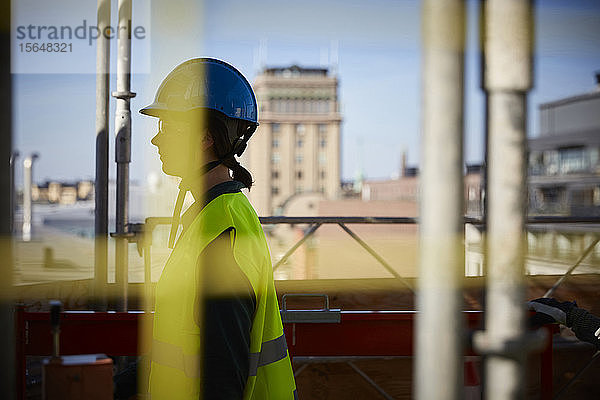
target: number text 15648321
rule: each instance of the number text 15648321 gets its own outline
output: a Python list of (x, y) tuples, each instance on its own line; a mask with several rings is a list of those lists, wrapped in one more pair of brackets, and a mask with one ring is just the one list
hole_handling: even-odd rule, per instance
[(20, 52), (25, 53), (40, 53), (38, 52), (47, 53), (72, 53), (72, 43), (60, 42), (47, 42), (40, 43), (34, 42), (32, 43), (28, 42), (26, 43), (19, 43)]

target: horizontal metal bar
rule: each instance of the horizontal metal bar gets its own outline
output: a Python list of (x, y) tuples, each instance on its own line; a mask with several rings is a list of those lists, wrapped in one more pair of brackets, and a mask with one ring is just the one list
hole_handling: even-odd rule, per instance
[(333, 216), (311, 217), (297, 217), (275, 216), (271, 216), (267, 217), (259, 217), (261, 224), (291, 224), (330, 223), (347, 223), (370, 224), (417, 224), (417, 218), (401, 217), (347, 217)]
[(310, 364), (333, 363), (345, 363), (351, 361), (366, 361), (383, 360), (406, 359), (412, 356), (295, 356), (293, 360), (295, 364)]
[[(290, 224), (327, 223), (364, 224), (418, 224), (420, 220), (416, 217), (355, 217), (333, 216), (305, 217), (267, 216), (269, 217), (259, 217), (261, 224)], [(528, 224), (552, 224), (575, 223), (600, 224), (600, 217), (592, 216), (583, 217), (575, 216), (529, 216), (526, 222)], [(483, 219), (479, 217), (464, 216), (464, 223), (480, 225), (483, 225)]]
[(596, 216), (539, 216), (531, 216), (527, 217), (527, 224), (550, 223), (554, 223), (558, 224), (565, 223), (577, 223), (596, 224), (600, 223), (600, 217)]
[(332, 323), (339, 323), (341, 319), (341, 313), (340, 309), (332, 309), (330, 310), (285, 310), (280, 312), (282, 323)]
[(152, 227), (152, 229), (145, 230), (148, 232), (152, 232), (155, 227), (159, 225), (171, 225), (172, 221), (173, 221), (172, 217), (147, 217), (145, 220), (146, 225)]
[[(333, 216), (309, 217), (264, 216), (266, 217), (259, 217), (261, 224), (269, 225), (278, 224), (312, 224), (316, 223), (325, 224), (337, 224), (341, 223), (348, 224), (418, 224), (418, 218), (414, 217), (355, 217)], [(600, 224), (600, 217), (544, 216), (532, 216), (527, 219), (527, 224), (565, 224), (569, 223), (586, 224)], [(157, 225), (169, 225), (173, 222), (171, 217), (148, 217), (146, 220), (147, 227), (146, 232), (151, 233)], [(464, 222), (468, 224), (483, 225), (483, 219), (479, 217), (473, 217), (465, 216)]]

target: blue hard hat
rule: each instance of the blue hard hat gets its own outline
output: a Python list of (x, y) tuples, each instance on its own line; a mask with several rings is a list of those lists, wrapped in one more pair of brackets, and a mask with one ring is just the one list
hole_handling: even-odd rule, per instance
[(202, 109), (215, 110), (230, 118), (245, 121), (257, 126), (258, 116), (257, 102), (252, 88), (244, 76), (233, 66), (223, 61), (212, 58), (195, 58), (178, 65), (162, 82), (157, 92), (153, 103), (140, 110), (140, 113), (160, 118), (163, 114), (185, 112)]

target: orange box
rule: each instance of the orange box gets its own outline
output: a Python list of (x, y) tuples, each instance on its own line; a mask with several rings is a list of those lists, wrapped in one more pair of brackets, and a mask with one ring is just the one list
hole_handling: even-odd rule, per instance
[(55, 359), (50, 359), (45, 362), (43, 369), (43, 399), (48, 400), (113, 400), (113, 361), (105, 356), (91, 355), (81, 355), (79, 356), (65, 356)]

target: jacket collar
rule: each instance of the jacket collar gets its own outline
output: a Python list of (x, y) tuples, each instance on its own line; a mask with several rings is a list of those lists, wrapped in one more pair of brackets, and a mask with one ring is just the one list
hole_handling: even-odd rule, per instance
[(201, 199), (196, 200), (182, 215), (181, 219), (184, 231), (188, 228), (205, 206), (222, 194), (235, 193), (241, 192), (241, 188), (245, 187), (243, 183), (233, 180), (230, 181), (222, 182), (210, 188)]

